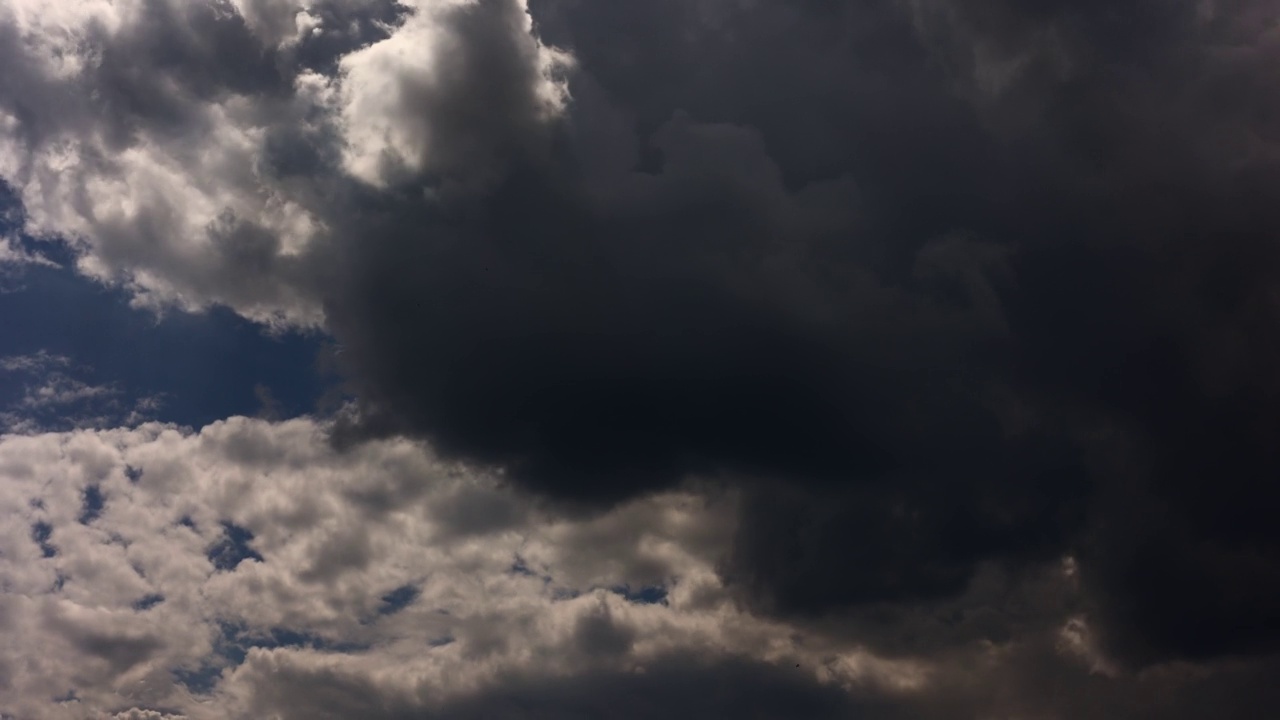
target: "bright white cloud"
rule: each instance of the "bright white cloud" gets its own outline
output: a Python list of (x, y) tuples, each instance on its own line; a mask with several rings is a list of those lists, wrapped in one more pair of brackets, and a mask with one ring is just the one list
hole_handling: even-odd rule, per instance
[(322, 426), (306, 418), (276, 424), (235, 417), (190, 434), (164, 425), (3, 438), (0, 448), (0, 619), (7, 640), (0, 649), (0, 675), (8, 689), (0, 711), (29, 719), (89, 717), (96, 713), (180, 711), (190, 718), (323, 717), (324, 686), (349, 707), (402, 706), (425, 711), (524, 678), (563, 679), (594, 672), (644, 673), (671, 656), (765, 661), (831, 685), (910, 690), (928, 682), (928, 667), (916, 661), (890, 660), (737, 610), (714, 570), (733, 527), (733, 500), (676, 492), (631, 502), (597, 517), (569, 518), (553, 515), (503, 485), (501, 477), (440, 460), (419, 444), (404, 440), (370, 443), (340, 454), (329, 446)]
[[(11, 186), (25, 208), (24, 231), (35, 237), (68, 239), (79, 250), (78, 269), (92, 278), (129, 287), (139, 306), (196, 310), (221, 303), (254, 320), (273, 325), (319, 326), (323, 319), (313, 250), (327, 237), (325, 214), (336, 188), (354, 179), (379, 186), (424, 173), (468, 185), (488, 177), (501, 157), (562, 109), (567, 96), (557, 75), (569, 58), (537, 41), (523, 0), (482, 3), (429, 0), (398, 5), (403, 20), (392, 25), (373, 17), (374, 0), (317, 3), (286, 0), (145, 0), (56, 4), (0, 1), (0, 62), (7, 70), (0, 91), (0, 178)], [(0, 244), (0, 262), (36, 259)], [(320, 163), (302, 174), (288, 169), (296, 162)], [(476, 73), (498, 73), (500, 81), (473, 82)], [(356, 18), (340, 24), (325, 17)]]
[[(474, 36), (459, 35), (454, 18), (462, 7), (477, 5), (471, 0), (419, 0), (406, 4), (414, 10), (410, 18), (387, 39), (343, 57), (340, 109), (346, 140), (343, 164), (352, 175), (377, 186), (426, 172), (450, 176), (488, 172), (498, 153), (512, 148), (493, 146), (530, 131), (519, 125), (547, 119), (562, 111), (568, 96), (564, 86), (555, 77), (572, 62), (570, 56), (540, 43), (533, 35), (525, 0), (491, 3), (478, 14), (513, 41), (493, 54), (507, 67), (489, 67), (482, 83), (492, 86), (483, 92), (458, 93), (459, 72), (470, 78), (477, 53)], [(494, 39), (480, 37), (488, 45)]]

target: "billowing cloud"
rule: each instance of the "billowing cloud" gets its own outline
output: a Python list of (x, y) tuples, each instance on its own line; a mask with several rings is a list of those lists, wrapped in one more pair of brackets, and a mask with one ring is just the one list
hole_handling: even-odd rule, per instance
[(532, 711), (543, 717), (646, 718), (659, 711), (681, 717), (762, 713), (771, 717), (955, 717), (958, 711), (998, 716), (1076, 717), (1087, 708), (1103, 717), (1201, 717), (1193, 711), (1163, 706), (1153, 694), (1174, 687), (1192, 702), (1212, 702), (1224, 692), (1265, 693), (1265, 664), (1167, 665), (1137, 676), (1091, 665), (1088, 623), (1071, 615), (1073, 564), (1047, 564), (1034, 582), (1013, 581), (993, 567), (961, 603), (932, 622), (1016, 628), (1000, 609), (1034, 621), (995, 641), (975, 635), (938, 646), (880, 653), (848, 633), (762, 618), (744, 610), (715, 571), (735, 529), (735, 493), (694, 486), (627, 502), (604, 514), (567, 516), (530, 498), (494, 472), (443, 460), (415, 440), (376, 441), (347, 452), (334, 451), (321, 424), (305, 418), (280, 423), (236, 417), (193, 432), (153, 423), (139, 428), (6, 437), (0, 441), (0, 589), (0, 618), (7, 640), (0, 652), (1, 713), (31, 719), (85, 717), (148, 718), (509, 717)]
[[(140, 0), (126, 3), (87, 3), (47, 11), (39, 4), (12, 2), (0, 6), (0, 31), (7, 37), (4, 61), (10, 69), (0, 94), (0, 174), (23, 202), (27, 233), (68, 238), (80, 246), (79, 269), (94, 278), (128, 284), (144, 306), (196, 309), (220, 302), (264, 323), (319, 324), (318, 269), (308, 252), (333, 220), (323, 212), (333, 193), (352, 192), (327, 171), (378, 185), (393, 176), (431, 172), (465, 184), (479, 178), (482, 166), (495, 165), (564, 105), (564, 89), (552, 77), (567, 59), (535, 41), (522, 2), (480, 3), (424, 2), (416, 5), (355, 1), (347, 3), (194, 3)], [(474, 97), (458, 88), (483, 75), (490, 94)], [(308, 168), (323, 171), (301, 179), (297, 174)]]
[(194, 717), (378, 715), (377, 706), (422, 710), (469, 702), (478, 693), (505, 687), (517, 695), (538, 678), (562, 684), (584, 675), (668, 674), (676, 667), (709, 668), (712, 674), (776, 675), (779, 687), (864, 685), (897, 693), (920, 687), (928, 673), (920, 661), (879, 658), (853, 644), (832, 643), (738, 611), (715, 574), (714, 563), (732, 529), (732, 498), (675, 492), (629, 503), (603, 516), (575, 519), (549, 514), (495, 475), (440, 460), (415, 442), (385, 440), (342, 455), (331, 449), (321, 426), (305, 419), (276, 424), (236, 417), (193, 434), (157, 424), (132, 429), (9, 437), (0, 442), (3, 473), (5, 649), (0, 655), (10, 699), (2, 709), (21, 717), (62, 717), (49, 698), (83, 709), (167, 709)]
[(348, 233), (375, 239), (350, 251), (326, 309), (367, 412), (364, 426), (426, 433), (446, 451), (503, 464), (533, 487), (567, 498), (605, 500), (666, 486), (691, 472), (755, 478), (730, 570), (761, 608), (786, 615), (817, 615), (956, 596), (986, 560), (1018, 565), (1074, 552), (1110, 651), (1132, 663), (1273, 651), (1280, 634), (1280, 548), (1267, 520), (1277, 507), (1271, 435), (1276, 260), (1273, 145), (1264, 107), (1275, 77), (1249, 3), (1209, 11), (1191, 3), (1081, 7), (992, 3), (971, 11), (944, 4), (815, 3), (793, 6), (654, 2), (634, 6), (545, 2), (534, 8), (543, 40), (572, 50), (577, 63), (560, 154), (512, 169), (504, 186), (445, 215), (414, 201), (386, 200), (391, 209)]
[[(716, 2), (579, 3), (573, 0), (167, 2), (47, 4), (0, 2), (0, 175), (24, 204), (24, 234), (70, 240), (84, 274), (131, 288), (139, 305), (198, 309), (218, 304), (273, 326), (318, 327), (335, 336), (357, 405), (330, 427), (334, 458), (352, 458), (425, 437), (445, 461), (492, 468), (512, 494), (437, 498), (459, 521), (433, 525), (423, 557), (516, 528), (549, 532), (565, 512), (579, 528), (675, 497), (696, 479), (731, 496), (714, 560), (698, 555), (708, 584), (758, 627), (797, 628), (891, 658), (927, 658), (971, 702), (957, 648), (1015, 646), (988, 668), (1071, 652), (1102, 677), (1150, 669), (1139, 681), (1061, 674), (1140, 718), (1147, 698), (1247, 680), (1280, 649), (1280, 544), (1271, 521), (1280, 505), (1275, 486), (1277, 209), (1273, 8), (1259, 1), (1158, 3)], [(595, 683), (644, 696), (653, 681), (617, 676), (645, 652), (645, 635), (704, 637), (661, 614), (606, 593), (564, 601), (521, 632), (460, 626), (454, 643), (387, 671), (312, 649), (255, 650), (216, 686), (259, 714), (290, 705), (283, 689), (315, 682), (381, 697), (392, 715), (455, 702), (416, 690), (439, 654), (478, 652), (448, 687), (473, 688), (510, 670), (502, 653), (550, 653), (546, 673), (594, 671)], [(213, 500), (189, 532), (215, 547), (209, 597), (243, 573), (273, 597), (257, 620), (336, 643), (380, 643), (369, 587), (398, 598), (426, 580), (389, 575), (382, 586), (359, 573), (401, 567), (371, 526), (344, 524), (294, 547), (247, 509)], [(103, 623), (58, 605), (46, 617), (105, 672), (131, 673), (165, 651), (127, 622), (105, 640), (85, 630)], [(429, 493), (426, 470), (383, 490), (357, 488), (326, 505), (299, 487), (282, 528), (353, 512), (381, 518)], [(641, 562), (602, 537), (602, 559), (641, 574), (608, 582), (657, 582), (667, 561)], [(226, 446), (237, 464), (273, 457), (267, 445), (242, 438)], [(511, 669), (510, 702), (520, 704), (544, 678)], [(720, 678), (754, 678), (771, 656), (748, 654), (748, 665), (719, 667)], [(318, 610), (294, 582), (348, 588)], [(1056, 599), (1023, 615), (1010, 609), (1034, 592)], [(253, 672), (277, 673), (280, 682), (256, 691)], [(1034, 692), (999, 699), (1022, 713)], [(560, 701), (584, 702), (567, 680)], [(457, 712), (491, 713), (479, 700)]]

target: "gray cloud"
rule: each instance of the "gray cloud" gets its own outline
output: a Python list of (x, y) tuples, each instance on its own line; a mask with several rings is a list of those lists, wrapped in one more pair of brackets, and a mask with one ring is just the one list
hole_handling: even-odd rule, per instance
[[(83, 707), (105, 710), (130, 706), (213, 717), (302, 712), (320, 702), (333, 712), (465, 713), (447, 708), (492, 690), (542, 678), (562, 680), (596, 672), (630, 673), (674, 663), (746, 662), (789, 675), (792, 658), (823, 671), (799, 681), (816, 688), (844, 681), (916, 685), (924, 660), (879, 658), (848, 642), (797, 644), (800, 630), (743, 612), (720, 587), (714, 564), (731, 531), (732, 503), (680, 492), (634, 501), (600, 517), (578, 518), (537, 511), (497, 526), (491, 518), (442, 517), (451, 499), (469, 491), (516, 502), (519, 492), (482, 473), (440, 460), (420, 444), (403, 440), (373, 442), (341, 455), (330, 448), (322, 425), (303, 419), (280, 423), (235, 418), (189, 434), (162, 425), (0, 439), (0, 466), (8, 480), (0, 497), (3, 525), (0, 605), (11, 640), (0, 654), (12, 692), (0, 709), (26, 718), (61, 717), (48, 699), (73, 692)], [(397, 494), (396, 502), (376, 509), (348, 501), (353, 494), (378, 488)], [(627, 594), (622, 588), (663, 585), (662, 604)], [(294, 685), (323, 681), (329, 690), (300, 702)], [(87, 521), (83, 513), (84, 494), (96, 487), (100, 506)], [(43, 540), (57, 549), (45, 554), (28, 529), (39, 522), (48, 527)], [(224, 563), (232, 545), (243, 545), (254, 556)], [(409, 589), (408, 601), (387, 610), (388, 599)], [(407, 476), (415, 480), (408, 493), (397, 490)], [(364, 559), (350, 562), (355, 547)]]
[[(323, 327), (337, 338), (356, 404), (331, 428), (334, 458), (360, 455), (369, 438), (426, 437), (447, 462), (490, 469), (502, 482), (433, 496), (415, 473), (344, 487), (331, 501), (366, 522), (336, 524), (294, 549), (282, 536), (317, 526), (334, 509), (301, 491), (267, 523), (229, 486), (189, 517), (198, 536), (228, 518), (252, 533), (265, 563), (245, 563), (209, 582), (227, 588), (242, 571), (284, 599), (292, 582), (333, 590), (327, 622), (370, 615), (382, 593), (426, 581), (417, 573), (352, 585), (387, 566), (388, 541), (372, 525), (429, 496), (430, 541), (464, 546), (545, 522), (591, 547), (558, 573), (581, 600), (541, 648), (588, 644), (630, 659), (646, 634), (610, 630), (625, 614), (595, 615), (594, 584), (667, 582), (679, 553), (627, 550), (616, 523), (665, 528), (661, 512), (641, 509), (698, 479), (724, 496), (706, 536), (681, 535), (688, 547), (719, 549), (682, 603), (718, 608), (897, 656), (944, 662), (983, 643), (1044, 660), (1043, 676), (1063, 675), (1100, 698), (1097, 714), (1142, 717), (1157, 696), (1208, 693), (1269, 663), (1280, 641), (1280, 545), (1274, 533), (1275, 271), (1274, 49), (1264, 3), (869, 2), (651, 2), (293, 3), (75, 5), (37, 13), (28, 1), (9, 0), (0, 15), (7, 74), (0, 88), (0, 174), (24, 203), (26, 234), (71, 238), (84, 274), (131, 287), (139, 305), (197, 309), (221, 303), (264, 323)], [(256, 650), (224, 683), (255, 668), (367, 690), (372, 679), (313, 650)], [(307, 466), (251, 431), (215, 439), (238, 468)], [(478, 667), (520, 648), (486, 620), (464, 625), (452, 645)], [(954, 701), (1011, 715), (1038, 711), (1032, 696), (967, 694), (958, 678)], [(1051, 640), (1069, 622), (1068, 639), (1107, 680), (1062, 670)], [(387, 682), (387, 708), (425, 708), (411, 682)], [(537, 542), (519, 548), (523, 582), (543, 583)], [(272, 586), (272, 552), (288, 547), (295, 577)], [(1073, 580), (1049, 581), (1071, 557)]]
[(986, 560), (1014, 566), (1072, 552), (1109, 651), (1137, 665), (1171, 657), (1194, 659), (1275, 650), (1277, 544), (1267, 520), (1279, 501), (1266, 480), (1276, 469), (1270, 447), (1273, 250), (1272, 150), (1265, 118), (1269, 42), (1249, 28), (1256, 6), (1065, 6), (810, 3), (792, 7), (657, 3), (632, 7), (546, 2), (534, 6), (541, 35), (577, 58), (563, 144), (549, 160), (514, 168), (503, 186), (452, 216), (402, 205), (366, 233), (385, 244), (361, 247), (326, 308), (373, 426), (426, 433), (449, 452), (504, 464), (531, 486), (563, 497), (602, 501), (671, 484), (688, 473), (760, 476), (728, 574), (743, 581), (758, 606), (787, 616), (858, 612), (881, 602), (934, 602), (960, 594)]
[(69, 357), (53, 354), (42, 350), (31, 354), (25, 355), (7, 356), (0, 358), (0, 370), (11, 372), (37, 373), (46, 371), (53, 368), (70, 366), (71, 361)]
[[(0, 626), (8, 639), (0, 654), (5, 689), (0, 711), (16, 717), (212, 718), (272, 716), (291, 718), (649, 717), (659, 712), (677, 717), (738, 716), (834, 718), (1067, 717), (1148, 718), (1249, 717), (1238, 707), (1274, 707), (1273, 660), (1160, 663), (1137, 674), (1108, 664), (1071, 598), (1079, 596), (1075, 563), (1044, 564), (1030, 581), (990, 567), (951, 607), (918, 610), (908, 624), (918, 643), (874, 637), (883, 622), (791, 623), (751, 614), (735, 601), (714, 567), (731, 545), (734, 498), (686, 489), (631, 501), (589, 518), (545, 510), (501, 528), (481, 525), (461, 534), (431, 512), (463, 487), (503, 496), (521, 493), (486, 473), (442, 460), (420, 443), (400, 439), (372, 442), (342, 454), (329, 447), (324, 426), (306, 418), (278, 423), (236, 417), (192, 433), (161, 425), (0, 439), (0, 469), (8, 480), (0, 491)], [(231, 523), (250, 534), (259, 559), (220, 570), (206, 557)], [(344, 565), (321, 577), (308, 571), (331, 554), (333, 541), (360, 532), (374, 562)], [(408, 474), (418, 480), (393, 506), (374, 510), (347, 500), (354, 491), (397, 487)], [(45, 558), (25, 529), (35, 521), (47, 523), (58, 553)], [(88, 524), (79, 519), (84, 488), (101, 487), (102, 509)], [(666, 587), (661, 604), (622, 592), (653, 581)], [(408, 601), (386, 611), (388, 597), (406, 588)]]

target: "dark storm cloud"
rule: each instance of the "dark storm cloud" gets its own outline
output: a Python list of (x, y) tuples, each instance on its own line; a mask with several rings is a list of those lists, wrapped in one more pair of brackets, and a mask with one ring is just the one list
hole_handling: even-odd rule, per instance
[[(1269, 717), (1277, 705), (1276, 658), (1162, 664), (1133, 673), (1097, 655), (1086, 619), (1056, 624), (1078, 612), (1073, 565), (1047, 566), (1022, 577), (988, 566), (960, 599), (946, 601), (931, 615), (895, 599), (876, 610), (882, 618), (827, 618), (808, 627), (747, 613), (714, 592), (716, 543), (700, 536), (732, 514), (689, 492), (648, 496), (587, 519), (543, 518), (462, 537), (440, 525), (431, 512), (460, 487), (492, 485), (400, 438), (335, 454), (312, 419), (276, 423), (239, 418), (186, 435), (159, 426), (0, 438), (1, 502), (7, 517), (42, 517), (59, 546), (57, 556), (42, 558), (25, 525), (0, 535), (6, 558), (27, 558), (4, 568), (8, 590), (0, 596), (2, 711), (17, 718), (57, 718), (66, 713), (58, 698), (79, 697), (78, 713), (152, 718), (139, 708), (164, 708), (169, 717), (394, 718), (582, 718), (708, 717), (917, 719), (1098, 717), (1113, 720)], [(309, 567), (331, 555), (330, 542), (354, 526), (369, 534), (379, 559), (315, 583)], [(352, 490), (399, 483), (402, 475), (418, 478), (423, 495), (403, 498), (394, 512), (371, 513), (342, 500)], [(204, 560), (210, 544), (250, 533), (262, 560), (215, 572)], [(663, 603), (622, 590), (644, 584), (643, 561), (668, 561), (671, 585)], [(80, 524), (84, 482), (98, 476), (108, 498), (93, 523)], [(281, 452), (244, 455), (230, 439), (248, 434)], [(295, 526), (291, 519), (305, 496), (317, 507), (312, 521)], [(134, 462), (148, 468), (135, 482), (125, 474)], [(908, 616), (892, 630), (882, 617), (891, 613)], [(188, 510), (207, 522), (174, 522)], [(237, 530), (214, 520), (233, 516)]]
[[(481, 690), (436, 700), (375, 660), (258, 649), (223, 680), (258, 713), (485, 716), (531, 707), (547, 716), (654, 714), (895, 717), (1018, 716), (1137, 718), (1271, 715), (1278, 702), (1264, 683), (1280, 644), (1278, 394), (1276, 90), (1274, 12), (1257, 0), (1230, 2), (684, 1), (636, 3), (535, 0), (496, 0), (449, 4), (243, 2), (183, 5), (153, 1), (116, 31), (93, 19), (66, 64), (28, 36), (58, 47), (57, 21), (23, 34), (3, 15), (0, 169), (26, 205), (25, 228), (80, 235), (82, 271), (127, 282), (141, 303), (197, 308), (220, 302), (255, 320), (325, 327), (357, 398), (333, 434), (343, 454), (309, 445), (329, 426), (229, 422), (209, 432), (211, 498), (198, 527), (244, 527), (225, 547), (265, 558), (212, 574), (213, 594), (231, 604), (240, 582), (277, 594), (249, 608), (272, 627), (313, 592), (334, 592), (325, 608), (393, 629), (421, 620), (414, 659), (443, 688), (459, 666)], [(357, 440), (400, 433), (426, 438), (446, 456), (501, 470), (501, 482), (431, 492), (420, 467), (375, 482), (351, 460), (385, 446)], [(160, 662), (148, 634), (95, 630), (65, 621), (67, 644), (123, 674)], [(625, 508), (688, 480), (725, 503), (703, 537), (670, 504), (629, 516)], [(85, 554), (75, 543), (128, 508), (129, 494), (109, 489), (98, 520), (43, 526), (59, 546), (48, 565)], [(671, 636), (745, 656), (740, 665), (680, 649), (641, 675), (628, 665)], [(290, 469), (262, 504), (214, 468)], [(515, 603), (517, 586), (547, 623), (509, 604), (435, 613), (455, 590)], [(140, 483), (183, 487), (179, 461), (151, 458)], [(431, 577), (441, 543), (471, 547), (444, 581)], [(664, 587), (669, 603), (641, 603), (599, 587)], [(387, 523), (417, 503), (430, 531)], [(776, 679), (790, 653), (805, 653), (804, 677)], [(146, 596), (123, 562), (120, 603)], [(180, 611), (182, 595), (167, 588), (151, 615)], [(583, 548), (572, 567), (550, 568), (560, 547)], [(468, 586), (481, 555), (497, 586)], [(495, 656), (511, 658), (500, 677), (477, 680)], [(814, 683), (816, 662), (851, 694)], [(679, 539), (649, 542), (648, 532), (669, 521)], [(521, 673), (533, 657), (555, 659), (544, 675)], [(42, 548), (23, 523), (20, 541), (33, 558)], [(407, 587), (409, 605), (378, 616)], [(884, 677), (864, 694), (856, 678)], [(220, 540), (192, 542), (197, 557)]]
[(575, 53), (569, 116), (544, 135), (527, 91), (518, 36), (483, 29), (506, 24), (503, 2), (466, 6), (451, 25), (462, 48), (424, 104), (401, 107), (437, 133), (450, 173), (481, 164), (485, 185), (447, 184), (426, 204), (410, 184), (349, 211), (343, 281), (327, 292), (326, 314), (362, 401), (364, 427), (422, 432), (447, 452), (507, 466), (515, 480), (568, 500), (606, 501), (672, 484), (690, 473), (771, 478), (752, 488), (729, 574), (742, 579), (761, 608), (806, 616), (886, 602), (929, 602), (961, 593), (981, 560), (1018, 565), (1074, 553), (1109, 651), (1134, 662), (1270, 651), (1280, 639), (1280, 547), (1270, 521), (1280, 507), (1273, 436), (1277, 414), (1277, 201), (1273, 152), (1274, 42), (1258, 28), (1258, 3), (673, 3), (544, 2), (531, 7), (541, 38)]
[(860, 711), (862, 716), (888, 720), (900, 715), (865, 712), (878, 709), (875, 703), (852, 703), (839, 689), (820, 686), (794, 673), (749, 662), (700, 663), (691, 657), (662, 658), (653, 668), (642, 673), (592, 672), (569, 679), (550, 682), (511, 678), (501, 691), (479, 694), (448, 703), (433, 712), (423, 710), (414, 699), (392, 701), (377, 710), (358, 698), (367, 697), (373, 688), (347, 687), (354, 681), (336, 675), (324, 678), (336, 692), (324, 702), (310, 694), (320, 678), (283, 672), (252, 688), (253, 708), (261, 712), (279, 712), (282, 718), (363, 716), (381, 718), (438, 718), (442, 720), (499, 717), (586, 717), (615, 719), (646, 718), (658, 713), (676, 718), (729, 717), (843, 718)]
[[(1140, 677), (1112, 678), (1065, 664), (1049, 647), (1037, 644), (1002, 657), (981, 658), (966, 668), (960, 661), (940, 672), (935, 689), (918, 695), (857, 686), (840, 689), (813, 681), (803, 671), (737, 659), (709, 662), (691, 654), (673, 654), (635, 671), (595, 670), (560, 679), (508, 677), (501, 688), (462, 696), (437, 705), (428, 697), (378, 697), (376, 688), (362, 679), (326, 669), (307, 672), (256, 659), (267, 671), (248, 688), (249, 706), (259, 713), (274, 712), (285, 718), (305, 717), (436, 718), (447, 720), (498, 717), (570, 718), (583, 716), (611, 720), (665, 716), (676, 718), (840, 718), (945, 720), (960, 717), (1097, 717), (1112, 720), (1145, 720), (1220, 717), (1244, 720), (1258, 707), (1273, 707), (1277, 700), (1266, 675), (1275, 668), (1228, 665), (1208, 674), (1183, 665)], [(996, 670), (1006, 681), (996, 685), (977, 680), (980, 674)]]

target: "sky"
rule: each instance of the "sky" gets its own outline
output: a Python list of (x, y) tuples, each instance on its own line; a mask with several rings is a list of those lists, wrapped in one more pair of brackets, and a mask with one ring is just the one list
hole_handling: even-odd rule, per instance
[(1223, 720), (1280, 717), (1280, 5), (1259, 0), (125, 0), (0, 0), (0, 716), (0, 720), (380, 720), (721, 718), (903, 720)]

